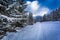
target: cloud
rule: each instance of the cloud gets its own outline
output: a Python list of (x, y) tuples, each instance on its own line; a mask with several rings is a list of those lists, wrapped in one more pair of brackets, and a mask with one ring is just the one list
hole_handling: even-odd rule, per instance
[[(43, 6), (47, 7), (52, 10), (56, 9), (56, 8), (60, 7), (60, 0), (36, 0), (40, 3), (38, 4), (42, 4), (40, 5)], [(25, 1), (29, 1), (33, 2), (35, 0), (27, 0)]]
[(43, 16), (43, 15), (48, 13), (49, 11), (50, 10), (46, 7), (42, 7), (38, 2), (39, 1), (31, 1), (33, 2), (27, 1), (28, 6), (27, 9), (29, 11), (33, 13), (33, 16)]
[(28, 7), (29, 7), (31, 11), (37, 11), (39, 7), (38, 2), (39, 1), (32, 1), (34, 2), (27, 1)]
[(34, 11), (38, 10), (39, 6), (37, 1), (35, 1), (31, 3), (30, 7), (32, 11)]
[(44, 7), (44, 9), (43, 7), (39, 13), (42, 17), (43, 15), (49, 13), (49, 9)]

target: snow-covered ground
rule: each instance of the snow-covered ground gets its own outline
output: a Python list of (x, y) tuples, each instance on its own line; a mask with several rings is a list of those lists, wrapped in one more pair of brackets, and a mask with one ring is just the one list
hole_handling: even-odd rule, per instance
[(7, 33), (7, 37), (6, 35), (2, 40), (60, 40), (60, 22), (58, 21), (54, 22), (40, 22), (42, 23), (38, 22), (37, 23), (33, 25), (29, 25), (24, 28), (23, 28), (19, 31), (15, 33)]

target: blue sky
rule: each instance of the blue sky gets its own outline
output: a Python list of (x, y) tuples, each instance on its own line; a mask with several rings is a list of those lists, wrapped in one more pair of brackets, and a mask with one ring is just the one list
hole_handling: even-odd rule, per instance
[[(54, 9), (60, 6), (60, 0), (37, 0), (39, 3), (40, 4), (43, 6), (45, 6), (51, 9)], [(28, 1), (36, 1), (34, 0), (25, 0)]]
[[(60, 0), (25, 0), (25, 1), (28, 1), (28, 3), (33, 4), (34, 6), (32, 6), (30, 5), (30, 7), (34, 8), (34, 10), (31, 10), (31, 8), (29, 9), (34, 15), (40, 15), (40, 16), (43, 16), (45, 14), (49, 13), (49, 11), (53, 10), (59, 7), (60, 6)], [(29, 5), (28, 8), (29, 8)], [(36, 5), (35, 5), (36, 4)], [(35, 10), (35, 11), (34, 11)], [(46, 10), (46, 11), (45, 10)], [(42, 14), (42, 15), (41, 15)]]
[(51, 9), (54, 9), (60, 6), (60, 0), (38, 0), (41, 5), (44, 6), (45, 6)]

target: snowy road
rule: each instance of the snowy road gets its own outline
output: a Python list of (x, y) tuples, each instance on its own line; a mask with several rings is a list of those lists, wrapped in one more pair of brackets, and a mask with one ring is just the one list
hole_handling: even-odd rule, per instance
[(39, 23), (39, 22), (33, 25), (30, 25), (24, 28), (20, 31), (19, 31), (16, 33), (7, 33), (9, 34), (2, 39), (3, 40), (60, 40), (60, 22), (45, 22)]

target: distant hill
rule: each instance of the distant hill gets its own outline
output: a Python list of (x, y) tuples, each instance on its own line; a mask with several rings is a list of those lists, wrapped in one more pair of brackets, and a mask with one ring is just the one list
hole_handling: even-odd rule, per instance
[(36, 22), (40, 22), (42, 18), (41, 16), (36, 16), (35, 18)]

